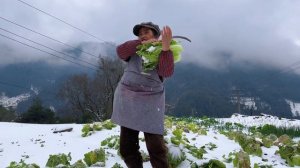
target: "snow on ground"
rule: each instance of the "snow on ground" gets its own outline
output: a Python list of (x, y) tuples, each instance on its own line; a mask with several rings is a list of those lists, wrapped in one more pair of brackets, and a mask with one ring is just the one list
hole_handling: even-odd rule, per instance
[(278, 117), (265, 114), (261, 114), (261, 116), (249, 116), (237, 114), (234, 114), (230, 117), (232, 118), (217, 118), (218, 121), (223, 122), (239, 123), (244, 125), (245, 126), (262, 126), (266, 124), (274, 125), (278, 127), (287, 127), (300, 128), (300, 120), (290, 119), (282, 118), (278, 118)]
[[(116, 127), (111, 130), (105, 130), (98, 131), (87, 137), (81, 137), (81, 130), (84, 124), (32, 124), (18, 123), (0, 122), (0, 168), (8, 166), (11, 161), (19, 162), (21, 158), (24, 159), (26, 163), (35, 163), (44, 168), (45, 166), (50, 154), (54, 154), (63, 153), (68, 154), (70, 151), (72, 156), (71, 164), (75, 163), (78, 160), (84, 158), (84, 154), (95, 149), (99, 149), (101, 141), (113, 135), (119, 135), (120, 131), (119, 127)], [(223, 154), (226, 158), (230, 152), (238, 152), (241, 148), (237, 142), (230, 140), (225, 136), (212, 128), (210, 128), (207, 135), (200, 135), (190, 132), (184, 134), (189, 141), (190, 145), (194, 145), (199, 148), (208, 144), (213, 143), (218, 147), (212, 150), (206, 149), (208, 153), (204, 154), (204, 159), (197, 159), (185, 150), (187, 158), (179, 167), (188, 167), (189, 163), (188, 160), (201, 164), (206, 162), (210, 159), (217, 159), (223, 162), (227, 168), (233, 168), (233, 163), (224, 163)], [(240, 115), (233, 115), (232, 118), (217, 119), (224, 122), (238, 122), (249, 126), (257, 124), (258, 125), (269, 123), (275, 123), (278, 125), (292, 125), (287, 122), (300, 126), (300, 122), (298, 120), (292, 121), (285, 119), (280, 120), (276, 117), (265, 115), (258, 118)], [(253, 168), (254, 163), (259, 163), (277, 165), (273, 168), (280, 168), (287, 167), (284, 160), (277, 155), (275, 155), (275, 151), (279, 149), (276, 145), (269, 148), (262, 147), (264, 156), (260, 157), (250, 155), (251, 164)], [(122, 159), (117, 155), (117, 151), (113, 149), (104, 149), (114, 155), (108, 155), (108, 159), (106, 162), (106, 167), (111, 167), (116, 163), (122, 164), (120, 166), (126, 167)], [(54, 134), (52, 131), (70, 127), (74, 128), (71, 132), (67, 132)], [(140, 140), (140, 150), (142, 150), (148, 154), (145, 143)], [(172, 131), (168, 129), (168, 134), (164, 137), (167, 139), (172, 136)], [(151, 166), (150, 161), (144, 163), (144, 168), (150, 168)], [(144, 138), (143, 133), (140, 133), (140, 138)], [(25, 158), (27, 154), (30, 158)], [(267, 158), (266, 162), (262, 161)]]
[[(82, 124), (34, 124), (16, 123), (0, 122), (0, 152), (0, 167), (3, 168), (9, 165), (10, 161), (14, 161), (18, 162), (25, 157), (21, 157), (27, 155), (30, 157), (24, 161), (27, 163), (35, 163), (42, 167), (45, 166), (50, 154), (54, 154), (63, 153), (67, 154), (71, 152), (72, 159), (71, 163), (74, 163), (78, 160), (84, 158), (84, 154), (90, 151), (95, 149), (100, 148), (100, 144), (102, 140), (113, 135), (119, 135), (119, 126), (111, 130), (103, 130), (95, 133), (91, 136), (85, 137), (81, 137), (81, 130), (83, 126)], [(107, 167), (112, 167), (116, 162), (120, 163), (124, 168), (125, 165), (120, 157), (117, 154), (114, 159), (107, 160)], [(69, 128), (69, 126), (73, 128), (72, 132), (65, 132), (56, 134), (52, 133), (55, 129)], [(146, 148), (145, 144), (141, 144), (141, 149), (146, 151)], [(151, 167), (149, 163), (145, 163), (145, 166)], [(116, 151), (111, 151), (111, 153), (116, 153)], [(44, 145), (42, 148), (42, 144)]]

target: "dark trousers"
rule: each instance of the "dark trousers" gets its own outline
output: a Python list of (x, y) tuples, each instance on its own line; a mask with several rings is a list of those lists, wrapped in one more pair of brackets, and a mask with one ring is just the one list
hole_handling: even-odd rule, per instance
[[(139, 151), (140, 146), (139, 145), (139, 138), (138, 140), (139, 131), (138, 131), (124, 127), (121, 126), (120, 141), (120, 153), (124, 160), (126, 164), (129, 168), (141, 168), (143, 167), (143, 163), (141, 154)], [(163, 135), (153, 134), (144, 132), (144, 135), (147, 148), (150, 157), (150, 161), (153, 168), (168, 168), (168, 163), (167, 154), (168, 150), (165, 144), (164, 140)]]

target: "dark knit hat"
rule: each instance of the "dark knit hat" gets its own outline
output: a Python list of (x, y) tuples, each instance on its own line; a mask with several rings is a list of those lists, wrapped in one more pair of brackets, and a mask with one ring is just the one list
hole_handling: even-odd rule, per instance
[(153, 30), (154, 31), (154, 35), (157, 37), (161, 36), (160, 35), (160, 29), (158, 25), (154, 24), (151, 22), (143, 22), (139, 24), (138, 24), (133, 27), (133, 31), (134, 35), (138, 36), (139, 34), (139, 32), (140, 28), (145, 27), (147, 27)]

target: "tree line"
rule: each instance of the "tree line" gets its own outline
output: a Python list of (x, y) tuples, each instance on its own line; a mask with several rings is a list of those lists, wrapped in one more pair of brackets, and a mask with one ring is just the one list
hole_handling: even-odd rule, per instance
[(24, 112), (18, 113), (12, 108), (8, 109), (0, 106), (0, 121), (11, 121), (29, 123), (64, 123), (69, 122), (84, 123), (96, 121), (102, 121), (110, 118), (111, 115), (115, 89), (122, 76), (125, 65), (121, 60), (114, 57), (111, 58), (107, 57), (101, 57), (98, 62), (98, 67), (96, 71), (92, 76), (85, 73), (72, 75), (66, 78), (59, 88), (56, 96), (64, 105), (63, 112), (60, 114), (45, 106), (39, 97), (34, 98), (30, 107)]

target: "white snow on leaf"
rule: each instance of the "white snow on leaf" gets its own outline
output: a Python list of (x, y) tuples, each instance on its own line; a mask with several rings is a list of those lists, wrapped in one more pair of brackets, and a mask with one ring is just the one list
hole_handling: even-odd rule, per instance
[(144, 63), (149, 63), (149, 59), (145, 58), (147, 57), (142, 56), (142, 59)]
[(152, 46), (151, 46), (145, 51), (152, 52), (156, 49), (156, 47)]

